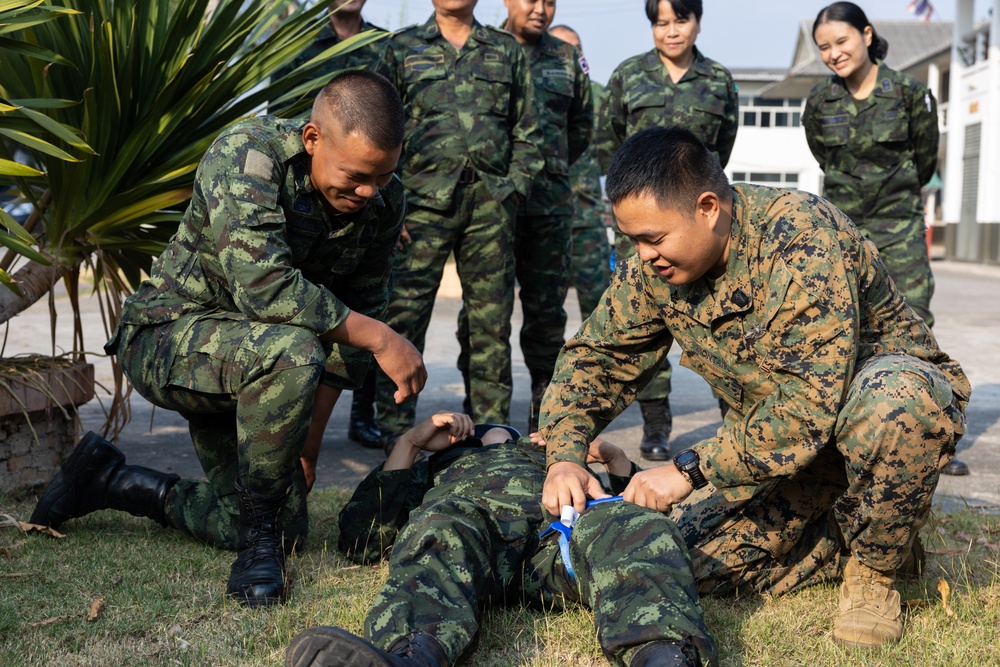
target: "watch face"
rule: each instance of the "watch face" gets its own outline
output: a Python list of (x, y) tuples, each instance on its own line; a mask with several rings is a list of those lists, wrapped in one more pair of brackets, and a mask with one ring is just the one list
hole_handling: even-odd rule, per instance
[(696, 465), (698, 461), (698, 456), (693, 450), (684, 450), (675, 457), (675, 464), (679, 467), (686, 467), (692, 465)]

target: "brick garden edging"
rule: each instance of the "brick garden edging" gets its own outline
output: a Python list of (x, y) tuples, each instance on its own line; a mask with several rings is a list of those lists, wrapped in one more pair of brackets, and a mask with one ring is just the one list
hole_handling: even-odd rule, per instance
[(78, 438), (74, 408), (94, 398), (94, 366), (88, 363), (77, 362), (45, 369), (39, 368), (37, 380), (46, 386), (51, 397), (16, 374), (0, 373), (0, 379), (7, 387), (0, 386), (0, 492), (8, 493), (29, 492), (46, 484), (55, 473), (63, 459), (72, 449)]

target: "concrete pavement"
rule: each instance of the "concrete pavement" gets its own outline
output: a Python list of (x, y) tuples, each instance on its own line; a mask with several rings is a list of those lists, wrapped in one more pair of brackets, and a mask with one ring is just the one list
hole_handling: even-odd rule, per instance
[[(968, 433), (959, 446), (959, 457), (970, 465), (973, 473), (966, 477), (942, 477), (935, 503), (945, 511), (970, 505), (1000, 511), (1000, 297), (1000, 268), (935, 260), (933, 267), (938, 285), (931, 307), (936, 316), (935, 334), (944, 350), (961, 362), (975, 389), (968, 410)], [(117, 441), (132, 463), (176, 472), (184, 476), (203, 476), (188, 435), (185, 421), (173, 412), (157, 409), (133, 394), (132, 419)], [(455, 366), (459, 346), (454, 336), (461, 292), (453, 275), (445, 276), (428, 333), (425, 359), (430, 381), (420, 397), (418, 418), (442, 409), (461, 410), (463, 391), (461, 378)], [(325, 433), (318, 469), (317, 485), (353, 488), (382, 458), (381, 453), (360, 447), (346, 438), (350, 399), (346, 394), (339, 402)], [(706, 383), (690, 371), (675, 364), (671, 401), (675, 417), (673, 443), (675, 452), (714, 434), (721, 423), (717, 406)], [(11, 322), (3, 355), (50, 352), (48, 304), (40, 303)], [(514, 427), (526, 430), (530, 392), (529, 379), (518, 344), (520, 305), (516, 304), (513, 326), (514, 391), (511, 418)], [(634, 404), (609, 427), (604, 436), (625, 449), (638, 462), (642, 418)], [(83, 298), (85, 341), (89, 350), (99, 351), (105, 339), (96, 298)], [(60, 316), (56, 324), (57, 346), (70, 347), (72, 324), (65, 295), (56, 297)], [(97, 429), (103, 420), (102, 404), (96, 399), (80, 409), (84, 429)], [(111, 362), (96, 355), (89, 359), (95, 364), (97, 382), (112, 387)], [(574, 293), (570, 292), (567, 337), (581, 324)], [(680, 354), (675, 348), (669, 357), (676, 363)]]

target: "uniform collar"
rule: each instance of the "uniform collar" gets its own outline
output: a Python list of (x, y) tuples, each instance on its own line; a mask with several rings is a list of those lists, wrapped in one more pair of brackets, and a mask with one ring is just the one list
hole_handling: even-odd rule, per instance
[[(427, 41), (432, 41), (436, 39), (443, 39), (441, 32), (436, 20), (436, 14), (432, 13), (428, 20), (419, 28), (419, 36)], [(474, 39), (481, 42), (493, 44), (495, 40), (488, 30), (474, 18), (472, 29), (469, 39)]]
[[(698, 75), (711, 76), (711, 66), (707, 58), (694, 46), (693, 48), (694, 60), (681, 80), (683, 80), (691, 76)], [(646, 71), (652, 72), (657, 71), (666, 72), (666, 67), (660, 59), (658, 51), (654, 48), (643, 56), (641, 60), (641, 67)]]
[[(874, 91), (875, 97), (892, 98), (899, 97), (898, 83), (895, 70), (890, 69), (883, 61), (879, 60), (875, 62), (878, 69), (876, 85)], [(845, 81), (840, 76), (834, 75), (831, 79), (831, 83), (826, 92), (824, 99), (828, 101), (839, 100), (849, 95)]]

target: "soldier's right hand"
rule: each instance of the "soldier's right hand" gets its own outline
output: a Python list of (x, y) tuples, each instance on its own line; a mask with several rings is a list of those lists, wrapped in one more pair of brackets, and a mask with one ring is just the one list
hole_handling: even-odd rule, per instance
[(559, 461), (549, 466), (543, 489), (542, 502), (547, 511), (554, 516), (560, 516), (563, 505), (571, 505), (581, 514), (584, 510), (588, 496), (594, 499), (610, 497), (604, 491), (597, 479), (582, 466), (570, 461)]
[(423, 389), (427, 378), (427, 372), (420, 352), (407, 340), (394, 332), (387, 336), (386, 344), (382, 350), (374, 353), (376, 362), (397, 387), (394, 397), (396, 404), (400, 404)]

